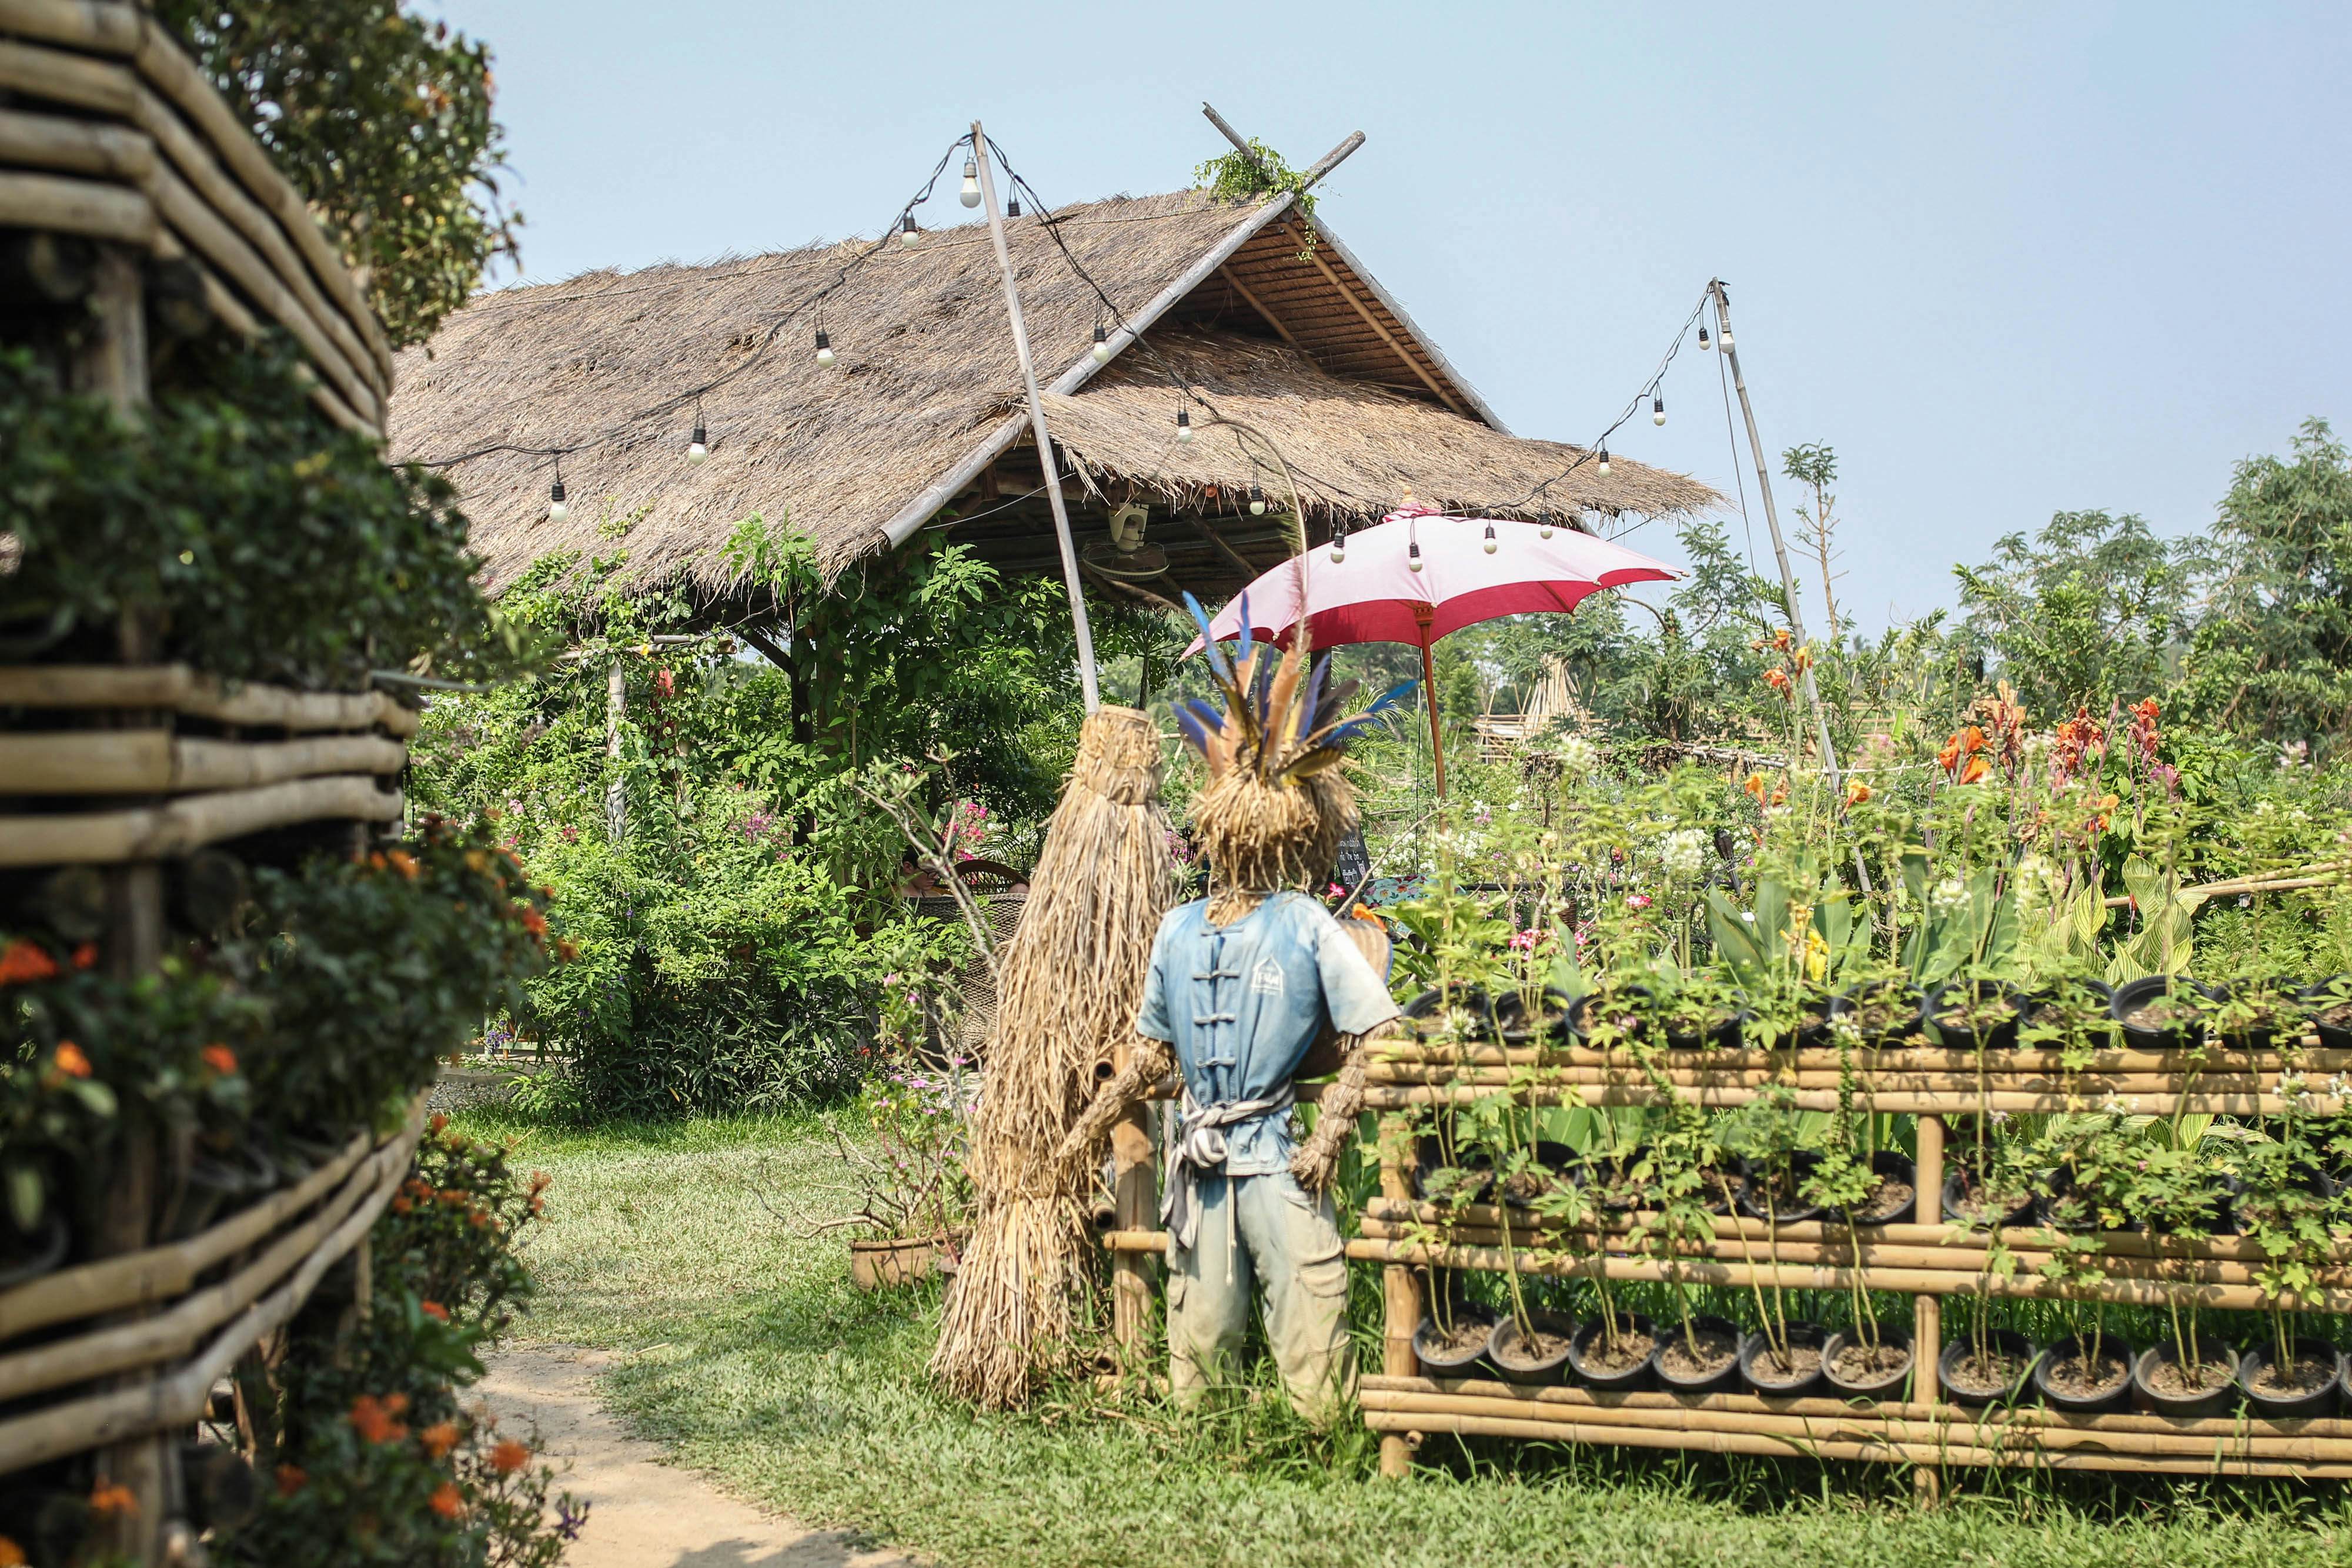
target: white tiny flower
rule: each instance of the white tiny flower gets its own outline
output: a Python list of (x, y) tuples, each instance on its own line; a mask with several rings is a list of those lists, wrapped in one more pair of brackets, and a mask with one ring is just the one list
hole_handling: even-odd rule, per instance
[(1678, 877), (1696, 877), (1705, 871), (1709, 846), (1708, 836), (1702, 829), (1686, 828), (1669, 832), (1661, 842), (1661, 857), (1668, 873)]
[(1564, 768), (1570, 773), (1588, 773), (1598, 764), (1597, 749), (1590, 740), (1580, 736), (1571, 736), (1563, 738), (1558, 745), (1558, 757)]
[(1937, 910), (1948, 911), (1967, 905), (1969, 896), (1967, 884), (1956, 876), (1938, 883), (1930, 892), (1930, 902)]

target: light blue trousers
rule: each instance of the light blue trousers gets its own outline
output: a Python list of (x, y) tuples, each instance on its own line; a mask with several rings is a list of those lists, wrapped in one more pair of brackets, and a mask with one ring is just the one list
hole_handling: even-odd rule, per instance
[(1234, 1375), (1255, 1296), (1280, 1375), (1296, 1409), (1318, 1426), (1332, 1420), (1353, 1396), (1355, 1371), (1344, 1318), (1349, 1275), (1330, 1196), (1310, 1197), (1286, 1171), (1243, 1176), (1211, 1176), (1201, 1179), (1197, 1244), (1189, 1250), (1171, 1252), (1168, 1294), (1171, 1392), (1181, 1406), (1195, 1404), (1208, 1386)]

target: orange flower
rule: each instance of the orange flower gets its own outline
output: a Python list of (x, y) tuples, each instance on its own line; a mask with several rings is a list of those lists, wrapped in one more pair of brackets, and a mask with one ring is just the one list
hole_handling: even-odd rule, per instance
[(1872, 798), (1873, 792), (1868, 784), (1856, 780), (1849, 783), (1844, 799), (1848, 806), (1859, 805), (1867, 801)]
[(394, 1197), (390, 1206), (395, 1214), (404, 1216), (410, 1214), (415, 1207), (408, 1197), (403, 1196)]
[(78, 970), (87, 970), (94, 966), (99, 956), (99, 949), (96, 942), (85, 942), (75, 949), (71, 957), (72, 967)]
[(279, 1464), (276, 1469), (276, 1480), (280, 1498), (290, 1497), (301, 1490), (308, 1481), (307, 1471), (291, 1464)]
[(1787, 789), (1784, 786), (1775, 788), (1769, 799), (1769, 804), (1776, 807), (1786, 804), (1789, 798)]
[(1785, 695), (1790, 688), (1790, 676), (1784, 669), (1776, 666), (1767, 669), (1764, 673), (1763, 678), (1767, 684)]
[(381, 852), (371, 852), (367, 858), (367, 862), (372, 870), (381, 871), (385, 870), (388, 863), (384, 855)]
[(28, 939), (18, 938), (9, 944), (4, 952), (0, 952), (0, 985), (45, 980), (56, 977), (59, 971), (57, 965), (45, 949)]
[(138, 1498), (128, 1487), (110, 1482), (101, 1476), (88, 1500), (93, 1514), (102, 1518), (117, 1515), (129, 1516), (138, 1512)]
[(428, 1120), (428, 1130), (436, 1134), (442, 1133), (447, 1126), (449, 1119), (445, 1113), (434, 1113)]
[(0, 1536), (0, 1568), (22, 1568), (27, 1560), (23, 1549), (13, 1540), (5, 1536)]
[(495, 1445), (488, 1458), (493, 1469), (502, 1475), (510, 1474), (521, 1469), (530, 1461), (531, 1450), (525, 1443), (512, 1439), (505, 1439)]
[(387, 852), (385, 858), (390, 866), (408, 880), (414, 881), (419, 873), (420, 867), (415, 859), (404, 851), (394, 850)]
[(460, 1437), (460, 1431), (455, 1423), (445, 1421), (427, 1427), (419, 1433), (419, 1441), (431, 1459), (437, 1461), (446, 1457), (457, 1445)]
[(1972, 755), (1985, 750), (1988, 743), (1985, 732), (1979, 726), (1970, 725), (1963, 731), (1961, 738), (1964, 749)]
[(427, 1300), (419, 1303), (420, 1311), (425, 1314), (445, 1323), (449, 1321), (449, 1313), (446, 1308), (438, 1302)]
[(458, 1518), (464, 1511), (463, 1496), (454, 1483), (444, 1482), (431, 1496), (427, 1504), (435, 1513), (444, 1519), (453, 1521)]
[(1987, 759), (1980, 755), (1969, 758), (1958, 778), (1958, 782), (1963, 785), (1973, 784), (1984, 777), (1989, 768)]
[(392, 1401), (378, 1400), (375, 1396), (362, 1395), (356, 1399), (346, 1419), (365, 1441), (377, 1444), (397, 1440), (406, 1435), (406, 1429), (394, 1418), (398, 1412), (393, 1406), (393, 1401), (398, 1401), (400, 1407), (404, 1408), (405, 1400), (394, 1395)]
[(1765, 796), (1766, 787), (1760, 775), (1752, 773), (1744, 779), (1743, 787), (1751, 797), (1760, 801)]
[(230, 1048), (222, 1043), (215, 1042), (202, 1049), (200, 1055), (205, 1063), (223, 1077), (235, 1075), (238, 1070), (237, 1059)]
[(1948, 772), (1957, 765), (1961, 753), (1961, 737), (1957, 733), (1949, 737), (1937, 754), (1938, 765)]
[(534, 939), (542, 939), (547, 929), (547, 923), (543, 915), (538, 909), (526, 906), (520, 915), (521, 924)]
[(57, 1072), (77, 1079), (89, 1079), (92, 1073), (91, 1064), (83, 1051), (74, 1041), (67, 1040), (59, 1043), (54, 1055), (53, 1065)]
[[(577, 946), (568, 938), (558, 939), (555, 950), (559, 961), (567, 963), (575, 959), (578, 955)], [(1367, 915), (1368, 918), (1378, 919), (1378, 917)]]
[(1790, 634), (1786, 628), (1775, 630), (1772, 640), (1775, 647), (1782, 651), (1787, 651), (1790, 646), (1791, 641)]
[(1797, 648), (1792, 655), (1792, 662), (1796, 670), (1801, 674), (1810, 667), (1813, 662), (1809, 644)]

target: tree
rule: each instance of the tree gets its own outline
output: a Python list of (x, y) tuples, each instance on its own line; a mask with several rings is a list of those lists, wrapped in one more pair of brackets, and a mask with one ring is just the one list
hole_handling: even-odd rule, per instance
[(1834, 573), (1834, 495), (1827, 488), (1835, 480), (1837, 470), (1835, 453), (1827, 444), (1808, 444), (1787, 449), (1783, 454), (1784, 474), (1811, 489), (1812, 505), (1797, 507), (1799, 543), (1812, 547), (1818, 560), (1823, 588), (1828, 641), (1832, 645), (1840, 640), (1841, 627), (1833, 593)]
[(2117, 697), (2128, 702), (2165, 688), (2187, 641), (2199, 554), (2195, 541), (2163, 541), (2140, 517), (2089, 510), (2057, 513), (2036, 537), (2015, 532), (1997, 541), (1993, 560), (1976, 567), (1955, 567), (1965, 617), (1963, 638), (1992, 652), (2030, 712), (2043, 716), (2070, 714), (2083, 702)]

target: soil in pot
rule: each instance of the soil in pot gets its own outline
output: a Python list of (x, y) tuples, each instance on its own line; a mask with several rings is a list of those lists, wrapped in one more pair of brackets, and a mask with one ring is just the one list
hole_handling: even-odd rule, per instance
[(2008, 1228), (2024, 1224), (2032, 1213), (2034, 1199), (2031, 1193), (1998, 1193), (1966, 1169), (1956, 1169), (1947, 1176), (1941, 1198), (1945, 1219), (1987, 1228)]
[(1453, 991), (1450, 1008), (1444, 1005), (1444, 994), (1434, 988), (1420, 993), (1403, 1010), (1403, 1017), (1413, 1024), (1414, 1031), (1423, 1039), (1435, 1039), (1444, 1033), (1449, 1012), (1460, 1016), (1460, 1032), (1455, 1038), (1460, 1044), (1493, 1040), (1496, 1037), (1494, 1009), (1485, 990), (1474, 988), (1462, 988)]
[(1699, 1186), (1694, 1201), (1708, 1214), (1719, 1217), (1730, 1215), (1734, 1201), (1726, 1196), (1727, 1192), (1736, 1195), (1743, 1179), (1737, 1171), (1724, 1171), (1713, 1166), (1702, 1166), (1697, 1172)]
[(1417, 1142), (1412, 1183), (1416, 1195), (1432, 1202), (1477, 1202), (1485, 1196), (1493, 1182), (1493, 1172), (1486, 1155), (1456, 1150), (1456, 1157), (1468, 1163), (1457, 1165), (1448, 1162), (1443, 1142), (1433, 1134), (1423, 1134)]
[(2352, 998), (2336, 998), (2346, 977), (2340, 977), (2307, 987), (2300, 995), (2306, 1014), (2325, 1048), (2336, 1050), (2352, 1049)]
[(1730, 1322), (1716, 1316), (1695, 1316), (1686, 1333), (1679, 1322), (1664, 1326), (1654, 1367), (1659, 1380), (1671, 1393), (1703, 1394), (1730, 1390), (1738, 1386), (1739, 1333)]
[(1785, 1358), (1777, 1352), (1763, 1333), (1749, 1333), (1741, 1346), (1740, 1369), (1746, 1382), (1758, 1395), (1774, 1397), (1793, 1397), (1812, 1394), (1824, 1385), (1822, 1362), (1827, 1335), (1818, 1325), (1790, 1322), (1787, 1331), (1787, 1349)]
[(1532, 1013), (1519, 992), (1508, 991), (1494, 1002), (1494, 1017), (1496, 1031), (1504, 1041), (1516, 1044), (1563, 1035), (1567, 1032), (1567, 1017), (1573, 1001), (1561, 991), (1549, 988), (1539, 993)]
[(1943, 1348), (1938, 1365), (1939, 1382), (1956, 1403), (1976, 1406), (2012, 1402), (2021, 1393), (2034, 1358), (2034, 1348), (2021, 1333), (1997, 1329), (1985, 1336), (1981, 1354), (1973, 1334), (1962, 1333)]
[(2204, 1037), (2203, 1015), (2207, 1009), (2207, 998), (2188, 980), (2159, 976), (2147, 976), (2116, 988), (2110, 1009), (2128, 1041), (2135, 1048), (2152, 1050), (2180, 1050), (2202, 1044)]
[(1822, 1348), (1822, 1373), (1832, 1387), (1847, 1396), (1884, 1399), (1899, 1396), (1913, 1367), (1913, 1349), (1909, 1333), (1897, 1328), (1881, 1327), (1876, 1344), (1865, 1344), (1848, 1332), (1832, 1335)]
[(2099, 1335), (2096, 1354), (2092, 1354), (2092, 1335), (2074, 1336), (2049, 1346), (2035, 1364), (2032, 1381), (2042, 1400), (2053, 1408), (2080, 1414), (2121, 1409), (2129, 1402), (2135, 1350), (2124, 1341), (2110, 1333)]
[(1998, 1050), (2013, 1046), (2022, 1011), (2019, 1000), (2009, 988), (1994, 981), (1951, 981), (1938, 988), (1927, 998), (1925, 1016), (1937, 1038), (1948, 1047)]
[(1615, 1336), (1609, 1336), (1607, 1323), (1601, 1319), (1588, 1320), (1579, 1327), (1571, 1340), (1568, 1358), (1581, 1381), (1598, 1389), (1628, 1392), (1646, 1385), (1659, 1343), (1655, 1325), (1644, 1315), (1619, 1311), (1615, 1315)]
[(1464, 1375), (1488, 1350), (1495, 1326), (1495, 1319), (1482, 1309), (1457, 1307), (1449, 1315), (1450, 1322), (1442, 1329), (1433, 1319), (1425, 1317), (1415, 1331), (1413, 1350), (1427, 1373), (1436, 1376)]
[(2333, 1410), (2344, 1357), (2333, 1346), (2315, 1339), (2298, 1338), (2292, 1342), (2293, 1360), (2282, 1368), (2278, 1361), (2275, 1344), (2268, 1340), (2249, 1349), (2239, 1361), (2237, 1381), (2255, 1413), (2271, 1419), (2324, 1416)]
[(1801, 1002), (1797, 1034), (1798, 1043), (1804, 1047), (1822, 1047), (1832, 1043), (1832, 1024), (1833, 1019), (1851, 1011), (1853, 1004), (1845, 995), (1809, 997)]
[(2208, 1340), (2198, 1344), (2199, 1361), (2194, 1369), (2184, 1367), (2173, 1344), (2161, 1344), (2143, 1352), (2134, 1365), (2134, 1387), (2138, 1397), (2158, 1413), (2177, 1416), (2210, 1416), (2229, 1413), (2237, 1404), (2237, 1353), (2233, 1348)]
[(1565, 1315), (1543, 1312), (1529, 1312), (1530, 1333), (1523, 1333), (1516, 1317), (1506, 1316), (1495, 1322), (1487, 1348), (1488, 1360), (1507, 1382), (1531, 1385), (1555, 1385), (1565, 1379), (1571, 1340), (1579, 1326)]
[(1647, 1185), (1632, 1173), (1643, 1155), (1637, 1149), (1612, 1159), (1595, 1159), (1580, 1167), (1579, 1180), (1588, 1188), (1594, 1204), (1611, 1213), (1627, 1213), (1641, 1207), (1649, 1195)]
[(1872, 1156), (1874, 1184), (1863, 1201), (1846, 1211), (1848, 1224), (1859, 1227), (1907, 1223), (1916, 1210), (1916, 1167), (1909, 1158), (1893, 1151), (1882, 1150)]
[(1605, 1026), (1611, 1036), (1610, 1045), (1621, 1046), (1643, 1037), (1647, 1033), (1652, 993), (1643, 986), (1620, 986), (1606, 994), (1589, 992), (1576, 999), (1570, 1009), (1568, 1024), (1580, 1044), (1592, 1045), (1594, 1034)]
[(1671, 1050), (1737, 1049), (1741, 1043), (1743, 1014), (1728, 1009), (1692, 1008), (1668, 1013), (1663, 1023), (1666, 1046)]
[(1851, 1016), (1863, 1040), (1872, 1043), (1890, 1042), (1914, 1038), (1919, 1033), (1923, 997), (1915, 988), (1882, 983), (1849, 995)]
[(1800, 1149), (1790, 1155), (1787, 1167), (1768, 1176), (1751, 1167), (1744, 1174), (1739, 1189), (1739, 1207), (1747, 1214), (1760, 1220), (1769, 1217), (1773, 1223), (1797, 1223), (1818, 1218), (1823, 1211), (1820, 1206), (1804, 1201), (1800, 1195), (1802, 1185), (1819, 1165), (1819, 1155)]
[(1568, 1145), (1543, 1139), (1533, 1145), (1534, 1166), (1503, 1177), (1496, 1186), (1502, 1202), (1515, 1207), (1530, 1207), (1549, 1193), (1565, 1190), (1575, 1184), (1572, 1171), (1576, 1153)]

